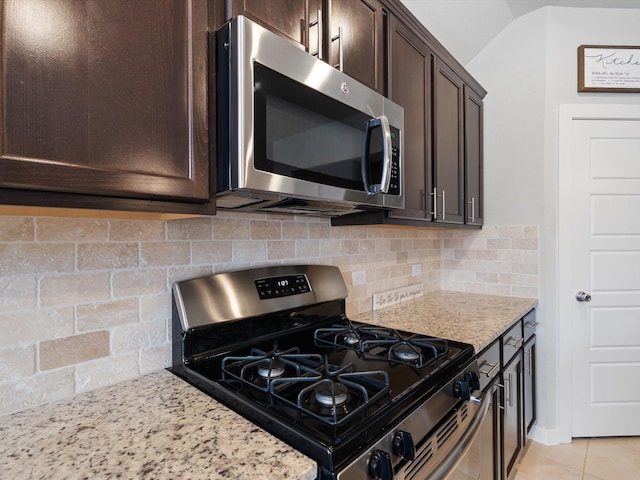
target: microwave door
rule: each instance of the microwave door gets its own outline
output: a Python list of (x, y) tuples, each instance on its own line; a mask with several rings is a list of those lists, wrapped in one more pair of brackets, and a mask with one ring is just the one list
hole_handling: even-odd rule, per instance
[(383, 115), (367, 121), (363, 138), (361, 162), (361, 171), (365, 192), (372, 195), (378, 193), (388, 193), (390, 185), (392, 162), (392, 144), (390, 127), (387, 117)]
[[(253, 165), (256, 171), (279, 175), (283, 179), (278, 188), (292, 187), (283, 193), (296, 194), (296, 179), (318, 188), (322, 185), (344, 192), (348, 191), (364, 193), (362, 173), (363, 137), (367, 135), (367, 125), (370, 120), (369, 116), (345, 104), (328, 97), (314, 89), (293, 80), (256, 62), (254, 66), (255, 73), (254, 116), (255, 128), (253, 138)], [(378, 145), (376, 128), (372, 127), (371, 143)], [(375, 145), (371, 150), (371, 155), (378, 155)], [(372, 183), (380, 184), (379, 178)]]

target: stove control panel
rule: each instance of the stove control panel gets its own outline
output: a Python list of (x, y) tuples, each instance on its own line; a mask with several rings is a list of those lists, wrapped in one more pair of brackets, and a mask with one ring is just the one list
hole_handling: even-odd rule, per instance
[(311, 288), (307, 276), (303, 274), (297, 275), (289, 275), (274, 277), (259, 279), (254, 281), (259, 296), (262, 300), (282, 297), (310, 292)]

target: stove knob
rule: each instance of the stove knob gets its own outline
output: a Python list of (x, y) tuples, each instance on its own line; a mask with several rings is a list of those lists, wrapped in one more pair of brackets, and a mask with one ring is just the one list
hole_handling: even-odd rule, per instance
[(390, 456), (387, 452), (380, 450), (376, 450), (371, 455), (369, 461), (369, 473), (372, 478), (379, 480), (393, 480), (393, 469)]
[(474, 371), (468, 371), (465, 375), (465, 379), (467, 382), (471, 391), (479, 390), (480, 388), (480, 382), (478, 374)]
[(393, 441), (393, 453), (407, 460), (412, 461), (415, 459), (415, 449), (412, 437), (410, 433), (405, 431), (398, 431), (394, 434)]
[(455, 397), (466, 401), (470, 400), (470, 393), (469, 384), (463, 380), (459, 380), (455, 382), (453, 389), (453, 393)]

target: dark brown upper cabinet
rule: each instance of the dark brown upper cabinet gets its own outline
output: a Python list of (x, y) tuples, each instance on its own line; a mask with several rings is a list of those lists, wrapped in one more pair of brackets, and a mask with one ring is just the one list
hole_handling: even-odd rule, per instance
[(75, 2), (31, 0), (6, 0), (2, 2), (1, 71), (0, 203), (195, 213), (212, 213), (210, 185), (207, 56), (208, 0), (181, 2), (166, 0), (88, 0)]
[(385, 93), (385, 84), (384, 39), (384, 12), (381, 4), (374, 0), (329, 0), (328, 40), (329, 44), (328, 62), (362, 83), (381, 93)]
[(486, 92), (469, 74), (415, 18), (406, 8), (394, 0), (385, 0), (388, 24), (387, 63), (387, 82), (389, 98), (404, 107), (403, 150), (403, 167), (405, 208), (386, 211), (371, 211), (332, 219), (332, 225), (348, 225), (383, 224), (425, 226), (483, 226), (483, 162), (482, 100)]
[(375, 90), (385, 94), (384, 11), (381, 3), (375, 0), (231, 0), (231, 11), (227, 11), (227, 18), (244, 15), (271, 30), (298, 44), (309, 53), (318, 57)]
[(466, 85), (464, 91), (465, 142), (464, 140), (465, 150), (465, 223), (471, 225), (483, 225), (483, 191), (483, 100)]
[(241, 15), (245, 16), (267, 28), (278, 33), (302, 47), (309, 48), (309, 34), (313, 35), (313, 45), (317, 45), (318, 38), (317, 33), (316, 13), (321, 10), (321, 0), (231, 0), (230, 6), (231, 10), (226, 12), (227, 19)]
[(433, 190), (430, 194), (434, 222), (440, 222), (458, 224), (464, 224), (464, 148), (463, 81), (453, 70), (436, 57), (434, 65), (433, 124), (434, 175)]
[(398, 218), (429, 220), (429, 203), (428, 195), (431, 190), (430, 184), (433, 172), (432, 163), (432, 136), (428, 134), (432, 127), (432, 81), (433, 55), (430, 48), (415, 33), (396, 17), (390, 17), (389, 39), (390, 69), (393, 74), (389, 79), (389, 98), (404, 107), (404, 179), (405, 209), (400, 211), (393, 210), (389, 215)]
[(404, 175), (405, 209), (401, 211), (391, 210), (390, 218), (417, 220), (459, 224), (464, 223), (463, 204), (464, 158), (463, 81), (434, 54), (427, 44), (407, 26), (395, 17), (390, 18), (390, 98), (405, 109), (404, 142)]

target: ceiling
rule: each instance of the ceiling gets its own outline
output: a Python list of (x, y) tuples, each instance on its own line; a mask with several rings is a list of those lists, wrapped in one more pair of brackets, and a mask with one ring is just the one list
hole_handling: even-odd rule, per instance
[(515, 18), (528, 13), (539, 8), (546, 6), (558, 6), (584, 8), (640, 8), (640, 0), (506, 0), (507, 3)]
[(554, 6), (584, 8), (631, 8), (640, 9), (640, 0), (401, 0), (427, 28), (463, 65), (467, 63), (509, 24), (519, 17), (546, 6)]

